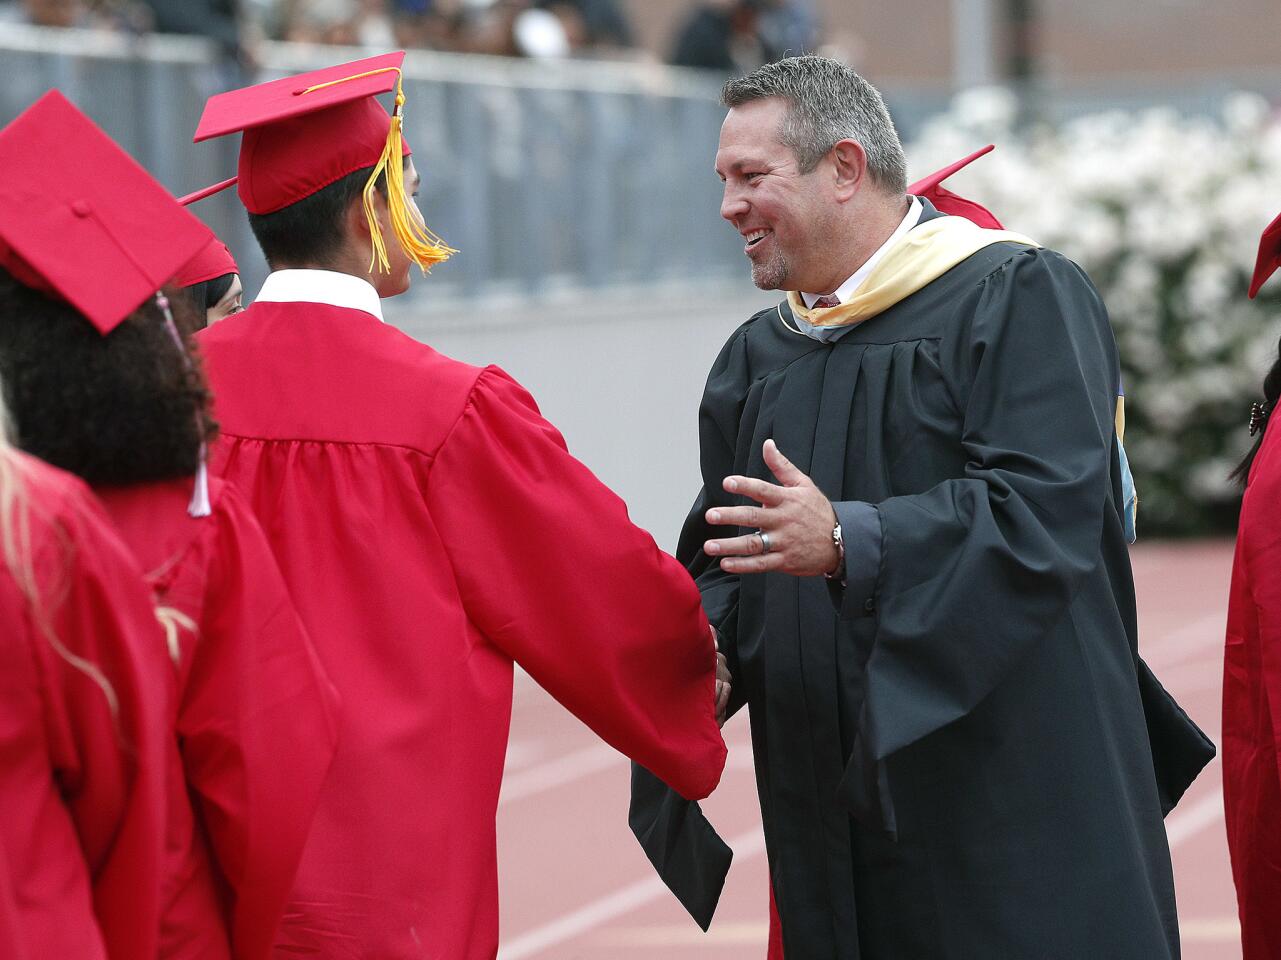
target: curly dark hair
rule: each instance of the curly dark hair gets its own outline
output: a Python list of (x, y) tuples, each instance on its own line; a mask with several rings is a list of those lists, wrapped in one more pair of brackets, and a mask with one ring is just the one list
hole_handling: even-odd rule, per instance
[(0, 374), (20, 448), (95, 485), (124, 485), (181, 478), (196, 473), (202, 440), (212, 440), (217, 430), (210, 413), (210, 394), (195, 356), (189, 364), (167, 326), (161, 309), (150, 299), (104, 337), (73, 306), (20, 284), (0, 268)]

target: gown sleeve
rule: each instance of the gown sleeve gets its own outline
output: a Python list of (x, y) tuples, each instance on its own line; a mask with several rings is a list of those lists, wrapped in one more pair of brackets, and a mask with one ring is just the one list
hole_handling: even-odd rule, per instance
[(489, 368), (478, 377), (464, 411), (435, 456), (425, 495), (448, 554), (467, 616), (486, 639), (526, 669), (537, 682), (613, 747), (655, 772), (687, 797), (705, 797), (719, 781), (726, 752), (714, 716), (714, 649), (695, 586), (684, 569), (629, 520), (624, 503), (569, 454), (559, 432), (541, 417), (531, 396), (499, 369)]
[(860, 728), (867, 756), (876, 763), (970, 712), (1065, 615), (1078, 587), (1097, 563), (1109, 496), (1119, 363), (1105, 309), (1092, 284), (1074, 264), (1049, 250), (1034, 250), (1017, 255), (959, 299), (951, 336), (940, 345), (941, 370), (962, 418), (961, 442), (967, 461), (962, 474), (920, 494), (892, 497), (877, 504), (882, 528), (882, 553), (875, 591), (876, 633), (866, 671), (866, 702)]
[(90, 870), (95, 911), (110, 958), (151, 957), (157, 949), (165, 814), (165, 762), (171, 683), (164, 641), (149, 592), (131, 554), (112, 531), (105, 516), (86, 491), (71, 498), (64, 516), (66, 541), (48, 544), (40, 565), (44, 599), (49, 614), (50, 638), (35, 634), (36, 651), (47, 678), (53, 766)]
[(205, 612), (192, 652), (177, 723), (187, 781), (230, 896), (229, 926), (234, 955), (242, 960), (268, 958), (337, 741), (337, 698), (292, 603), (262, 530), (231, 486), (224, 488), (215, 517), (218, 524), (215, 553), (206, 587)]

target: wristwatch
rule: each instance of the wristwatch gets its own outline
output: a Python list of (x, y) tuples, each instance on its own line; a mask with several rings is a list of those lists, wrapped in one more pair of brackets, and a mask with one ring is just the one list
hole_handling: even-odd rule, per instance
[(844, 584), (845, 578), (845, 552), (841, 525), (838, 521), (832, 531), (832, 539), (838, 553), (838, 562), (832, 571), (823, 574), (826, 579), (831, 580), (839, 578)]

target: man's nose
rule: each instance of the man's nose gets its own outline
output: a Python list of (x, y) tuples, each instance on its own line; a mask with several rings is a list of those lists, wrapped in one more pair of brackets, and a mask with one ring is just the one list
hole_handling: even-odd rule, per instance
[(747, 212), (748, 205), (740, 192), (731, 185), (727, 184), (724, 189), (720, 211), (721, 216), (728, 221), (732, 222)]

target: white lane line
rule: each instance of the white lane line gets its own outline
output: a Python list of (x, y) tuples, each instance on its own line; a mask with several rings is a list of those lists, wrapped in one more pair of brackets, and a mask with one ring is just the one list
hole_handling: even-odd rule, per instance
[(626, 763), (625, 759), (609, 746), (599, 743), (505, 776), (501, 788), (499, 806), (535, 795), (615, 766), (621, 766)]
[[(497, 960), (525, 960), (665, 896), (672, 895), (656, 875), (631, 884), (532, 930), (500, 946)], [(734, 851), (736, 863), (762, 855), (766, 846), (759, 827), (729, 840), (729, 845)]]
[(1169, 846), (1173, 849), (1209, 827), (1222, 821), (1224, 815), (1223, 798), (1217, 790), (1202, 798), (1185, 809), (1177, 809), (1166, 819), (1166, 827)]
[[(670, 894), (658, 876), (652, 876), (629, 885), (517, 937), (500, 947), (498, 960), (524, 960)], [(1177, 810), (1165, 821), (1169, 846), (1173, 849), (1222, 819), (1223, 813), (1222, 797), (1217, 788), (1188, 807)], [(765, 848), (763, 834), (756, 828), (729, 840), (729, 844), (735, 853), (735, 862), (742, 862), (763, 854)]]
[(1151, 668), (1164, 668), (1181, 662), (1209, 647), (1223, 645), (1226, 628), (1226, 609), (1200, 618), (1178, 629), (1166, 634), (1155, 643), (1140, 643), (1140, 653)]
[[(617, 767), (624, 770), (627, 759), (605, 743), (598, 743), (544, 762), (529, 765), (525, 768), (504, 774), (500, 795), (499, 807), (569, 784), (584, 778)], [(748, 741), (728, 741), (729, 754), (726, 769), (738, 769), (751, 766), (751, 747)]]
[(1211, 775), (1217, 780), (1213, 790), (1189, 805), (1176, 807), (1166, 819), (1166, 836), (1170, 842), (1171, 850), (1200, 832), (1223, 819), (1223, 788), (1217, 782), (1220, 777), (1220, 757), (1215, 756), (1198, 776), (1198, 780)]

